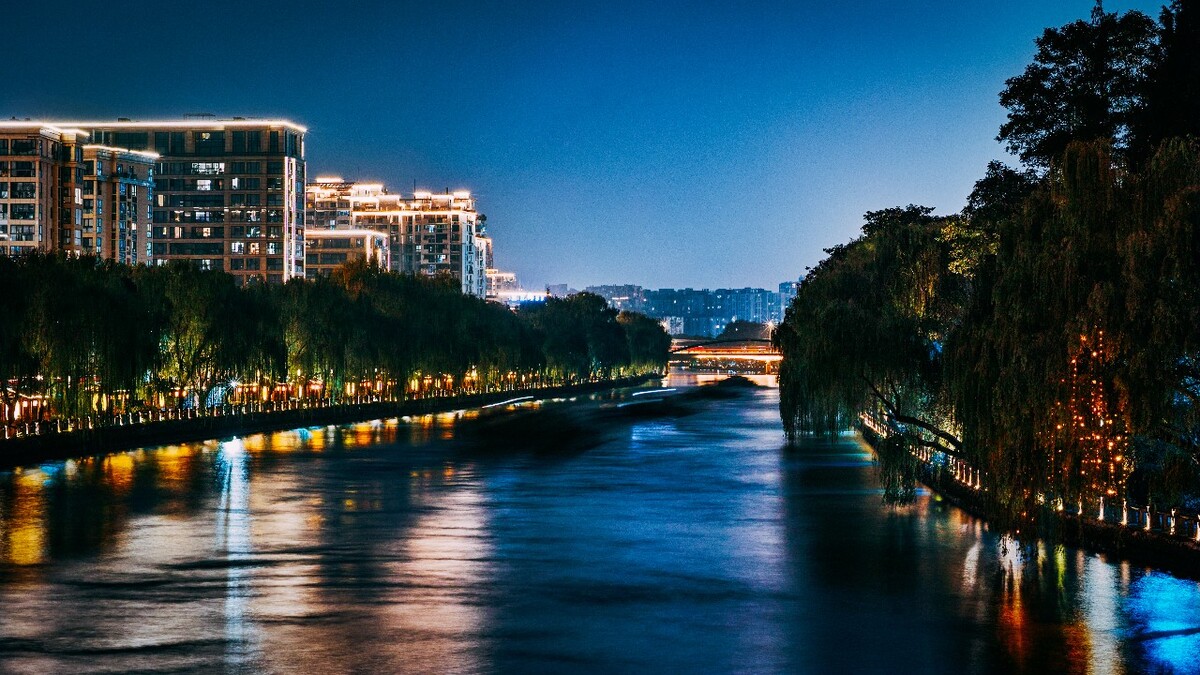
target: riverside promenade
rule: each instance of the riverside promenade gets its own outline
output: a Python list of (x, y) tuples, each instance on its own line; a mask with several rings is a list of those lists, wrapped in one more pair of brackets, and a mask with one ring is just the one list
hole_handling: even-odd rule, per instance
[(44, 421), (31, 426), (26, 433), (0, 440), (0, 469), (22, 466), (46, 461), (121, 451), (140, 447), (179, 443), (317, 425), (340, 424), (390, 417), (419, 415), (500, 404), (513, 399), (534, 400), (572, 396), (637, 385), (660, 379), (661, 375), (650, 374), (569, 384), (399, 400), (371, 400), (337, 403), (326, 400), (297, 400), (189, 409), (156, 410), (127, 413), (104, 419), (103, 423)]

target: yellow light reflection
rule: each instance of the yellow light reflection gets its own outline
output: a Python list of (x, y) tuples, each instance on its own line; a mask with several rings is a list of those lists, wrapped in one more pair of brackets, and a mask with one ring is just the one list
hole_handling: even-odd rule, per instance
[(44, 561), (46, 553), (46, 505), (45, 486), (46, 476), (40, 470), (22, 471), (13, 481), (14, 494), (13, 499), (14, 509), (9, 516), (9, 528), (4, 559), (15, 565), (34, 565)]
[(134, 471), (136, 466), (135, 457), (129, 453), (122, 453), (105, 457), (102, 463), (102, 470), (110, 487), (115, 495), (124, 496), (132, 489)]

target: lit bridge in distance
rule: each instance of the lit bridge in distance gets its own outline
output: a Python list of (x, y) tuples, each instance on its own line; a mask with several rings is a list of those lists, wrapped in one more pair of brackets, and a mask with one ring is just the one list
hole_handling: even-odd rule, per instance
[(695, 368), (724, 370), (731, 368), (761, 370), (765, 372), (776, 372), (782, 356), (767, 339), (744, 338), (736, 339), (675, 339), (672, 343), (670, 359), (672, 364)]

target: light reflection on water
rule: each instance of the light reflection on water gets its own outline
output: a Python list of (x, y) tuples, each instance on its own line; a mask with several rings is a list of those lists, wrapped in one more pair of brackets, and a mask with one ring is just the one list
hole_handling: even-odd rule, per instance
[[(481, 672), (538, 670), (820, 672), (1199, 672), (1200, 666), (1200, 584), (1044, 543), (1024, 553), (1000, 542), (985, 524), (925, 493), (910, 508), (883, 507), (867, 449), (854, 439), (810, 440), (799, 449), (783, 450), (774, 390), (763, 390), (739, 400), (708, 401), (692, 416), (608, 422), (602, 444), (562, 454), (531, 452), (499, 438), (481, 447), (461, 438), (477, 412), (297, 430), (52, 464), (0, 475), (0, 665), (15, 672), (160, 670), (258, 672)], [(683, 377), (668, 384), (688, 387), (702, 378)]]

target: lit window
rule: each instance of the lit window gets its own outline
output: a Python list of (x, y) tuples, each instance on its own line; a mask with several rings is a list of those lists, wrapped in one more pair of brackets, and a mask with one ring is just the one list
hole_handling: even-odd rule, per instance
[(192, 173), (199, 175), (218, 175), (225, 173), (225, 163), (221, 162), (191, 162)]

